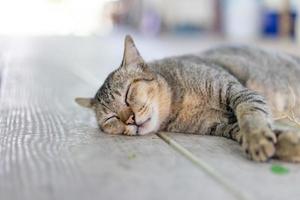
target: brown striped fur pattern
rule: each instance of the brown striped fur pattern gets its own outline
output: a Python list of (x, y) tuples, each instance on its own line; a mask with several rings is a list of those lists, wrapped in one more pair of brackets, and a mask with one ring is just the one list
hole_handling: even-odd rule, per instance
[[(278, 115), (288, 110), (291, 100), (290, 87), (296, 97), (300, 96), (300, 68), (300, 59), (291, 55), (274, 53), (259, 49), (245, 46), (221, 47), (210, 50), (197, 55), (187, 55), (167, 58), (150, 62), (145, 62), (139, 53), (131, 37), (126, 35), (123, 60), (121, 66), (109, 75), (101, 87), (93, 98), (76, 98), (77, 103), (83, 106), (92, 108), (95, 112), (100, 128), (105, 132), (111, 134), (142, 135), (162, 131), (190, 133), (221, 136), (238, 141), (251, 159), (258, 161), (265, 161), (272, 157), (276, 157), (289, 161), (300, 161), (300, 136), (298, 132), (292, 129), (282, 130), (274, 130), (273, 125), (272, 115)], [(295, 109), (296, 114), (300, 114), (299, 108)], [(295, 103), (300, 105), (298, 98)]]

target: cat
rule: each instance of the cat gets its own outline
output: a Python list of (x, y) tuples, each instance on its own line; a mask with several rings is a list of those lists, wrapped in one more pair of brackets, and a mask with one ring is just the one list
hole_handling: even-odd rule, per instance
[[(273, 157), (288, 161), (295, 162), (300, 162), (300, 132), (291, 128), (278, 130), (274, 128), (273, 116), (289, 110), (292, 96), (300, 97), (300, 89), (296, 86), (300, 85), (300, 58), (291, 55), (275, 53), (257, 48), (245, 46), (222, 46), (196, 54), (171, 57), (149, 62), (145, 62), (135, 45), (131, 36), (127, 35), (125, 39), (123, 59), (119, 68), (108, 75), (104, 83), (93, 98), (76, 98), (75, 101), (80, 105), (94, 110), (100, 129), (104, 132), (110, 134), (141, 135), (162, 131), (221, 136), (232, 139), (240, 143), (249, 158), (255, 161), (266, 161)], [(294, 114), (300, 116), (300, 107), (294, 107)], [(299, 99), (295, 99), (295, 104), (300, 105)]]

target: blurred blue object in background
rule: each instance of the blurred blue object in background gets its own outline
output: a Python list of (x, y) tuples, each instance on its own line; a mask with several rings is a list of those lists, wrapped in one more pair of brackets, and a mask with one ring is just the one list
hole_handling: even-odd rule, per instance
[[(262, 22), (262, 32), (264, 36), (267, 36), (276, 37), (280, 36), (280, 21), (281, 13), (275, 10), (264, 10)], [(291, 20), (290, 36), (294, 38), (295, 36), (295, 28), (297, 16), (297, 12), (295, 10), (294, 10), (289, 11), (290, 22)]]
[(274, 10), (265, 10), (263, 14), (263, 34), (267, 36), (278, 36), (279, 34), (279, 22), (280, 16), (278, 12)]

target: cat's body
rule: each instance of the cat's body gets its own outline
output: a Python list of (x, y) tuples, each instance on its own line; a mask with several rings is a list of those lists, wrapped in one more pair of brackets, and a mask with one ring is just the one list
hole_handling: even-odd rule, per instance
[(202, 57), (209, 62), (219, 65), (238, 79), (241, 84), (250, 89), (258, 92), (267, 98), (268, 102), (271, 107), (273, 113), (273, 117), (277, 118), (289, 109), (290, 106), (294, 106), (293, 111), (300, 117), (300, 108), (290, 104), (300, 105), (300, 93), (300, 57), (295, 56), (283, 53), (246, 46), (228, 46), (226, 47), (216, 48), (203, 53)]
[[(172, 88), (173, 94), (172, 103), (177, 105), (172, 107), (173, 109), (170, 116), (170, 122), (165, 128), (167, 131), (203, 134), (211, 134), (211, 129), (218, 123), (232, 123), (234, 117), (232, 109), (227, 105), (225, 97), (226, 90), (231, 83), (237, 82), (249, 89), (257, 92), (265, 97), (272, 111), (274, 119), (289, 111), (291, 104), (295, 101), (296, 105), (300, 105), (300, 85), (300, 58), (285, 54), (281, 54), (252, 47), (244, 46), (225, 46), (206, 51), (200, 54), (187, 55), (167, 58), (156, 61), (149, 62), (148, 65), (154, 73), (157, 73), (164, 77)], [(300, 108), (294, 105), (293, 110), (300, 117)]]
[[(120, 68), (110, 74), (93, 99), (77, 99), (78, 104), (88, 107), (92, 107), (95, 111), (100, 128), (107, 133), (114, 134), (141, 135), (159, 131), (181, 132), (186, 133), (205, 134), (222, 136), (233, 139), (241, 143), (243, 148), (252, 159), (259, 161), (264, 161), (275, 155), (280, 158), (291, 161), (300, 161), (300, 136), (295, 130), (273, 130), (273, 123), (271, 109), (276, 115), (288, 110), (293, 95), (300, 97), (300, 59), (286, 54), (277, 54), (250, 47), (221, 47), (195, 55), (188, 55), (168, 58), (146, 63), (139, 54), (131, 38), (126, 36), (124, 58)], [(296, 114), (300, 113), (298, 108)], [(300, 105), (298, 99), (296, 103)]]
[(232, 109), (228, 107), (225, 99), (226, 93), (226, 87), (222, 87), (228, 84), (233, 83), (238, 84), (238, 80), (219, 66), (209, 63), (197, 56), (193, 55), (186, 55), (188, 56), (183, 56), (167, 58), (161, 60), (148, 63), (149, 68), (155, 73), (156, 73), (163, 77), (171, 88), (172, 93), (171, 104), (171, 111), (168, 117), (162, 125), (161, 130), (176, 132), (202, 134), (215, 134), (216, 125), (221, 124), (225, 127), (229, 124), (237, 122), (236, 118), (233, 113)]

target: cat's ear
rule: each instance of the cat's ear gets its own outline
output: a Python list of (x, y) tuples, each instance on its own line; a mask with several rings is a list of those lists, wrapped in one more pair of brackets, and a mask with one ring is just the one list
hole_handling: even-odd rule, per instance
[(76, 99), (75, 97), (75, 102), (79, 105), (83, 107), (90, 108), (92, 108), (95, 104), (95, 99), (93, 98), (87, 98), (77, 97)]
[(135, 45), (133, 40), (131, 36), (130, 35), (126, 35), (124, 45), (124, 51), (122, 65), (120, 65), (124, 67), (131, 65), (139, 65), (144, 63), (144, 61)]

